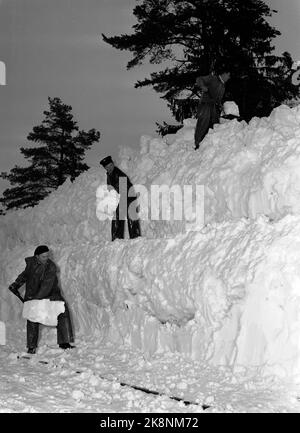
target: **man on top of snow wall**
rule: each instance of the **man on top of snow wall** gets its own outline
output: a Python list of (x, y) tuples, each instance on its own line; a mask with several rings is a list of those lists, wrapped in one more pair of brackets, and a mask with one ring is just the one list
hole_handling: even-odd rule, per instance
[(195, 143), (195, 150), (199, 148), (200, 143), (204, 138), (210, 128), (212, 128), (214, 124), (219, 123), (222, 108), (221, 104), (225, 91), (225, 84), (230, 78), (230, 73), (227, 67), (220, 67), (217, 71), (217, 75), (199, 76), (196, 81), (196, 86), (200, 88), (202, 92), (197, 112), (197, 120), (194, 137)]
[(111, 227), (112, 241), (118, 238), (124, 240), (125, 221), (127, 218), (129, 237), (134, 238), (141, 236), (140, 223), (136, 212), (134, 206), (130, 207), (130, 206), (137, 198), (134, 191), (133, 185), (127, 175), (117, 167), (115, 166), (111, 156), (107, 156), (100, 161), (100, 165), (104, 167), (107, 173), (107, 184), (114, 188), (120, 196), (120, 202), (117, 207), (114, 218), (113, 218)]

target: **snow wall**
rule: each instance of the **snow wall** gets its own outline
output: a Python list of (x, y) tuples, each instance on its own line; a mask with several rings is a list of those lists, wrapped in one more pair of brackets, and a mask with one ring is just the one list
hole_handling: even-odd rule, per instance
[[(99, 221), (96, 214), (96, 189), (107, 179), (102, 167), (89, 169), (72, 183), (68, 181), (34, 208), (10, 213), (0, 218), (0, 299), (0, 321), (25, 325), (19, 301), (6, 288), (24, 268), (24, 257), (32, 255), (37, 244), (48, 244), (59, 268), (62, 289), (71, 310), (76, 332), (122, 344), (126, 342), (141, 349), (148, 357), (158, 351), (179, 351), (193, 358), (215, 364), (257, 366), (264, 372), (283, 377), (300, 377), (300, 106), (291, 109), (281, 105), (273, 111), (269, 118), (254, 118), (248, 124), (234, 120), (214, 127), (205, 138), (198, 152), (193, 150), (194, 119), (186, 120), (184, 127), (175, 134), (160, 139), (142, 136), (139, 151), (123, 148), (116, 164), (129, 175), (133, 183), (145, 185), (205, 185), (205, 226), (193, 228), (184, 221), (142, 221), (143, 238), (110, 242), (110, 220)], [(148, 203), (142, 203), (142, 208), (148, 207)]]

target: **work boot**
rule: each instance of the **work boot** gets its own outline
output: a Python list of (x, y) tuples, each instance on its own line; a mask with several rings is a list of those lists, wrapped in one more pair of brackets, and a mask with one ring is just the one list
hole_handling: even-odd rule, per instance
[(31, 347), (33, 348), (28, 348), (28, 349), (27, 353), (30, 354), (36, 354), (36, 347)]
[(64, 350), (71, 349), (75, 348), (75, 346), (72, 346), (68, 343), (61, 343), (63, 344), (59, 344), (59, 347)]

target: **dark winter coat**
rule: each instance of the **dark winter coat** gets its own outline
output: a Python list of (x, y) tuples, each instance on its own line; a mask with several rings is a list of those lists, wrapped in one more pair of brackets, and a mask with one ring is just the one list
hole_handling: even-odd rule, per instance
[(121, 170), (117, 167), (114, 167), (114, 168), (111, 174), (107, 173), (107, 184), (111, 186), (121, 195), (125, 193), (125, 191), (120, 191), (119, 188), (120, 183), (120, 178), (122, 178), (126, 179), (127, 183), (127, 195), (129, 199), (129, 191), (131, 188), (130, 195), (131, 195), (135, 194), (133, 188), (131, 189), (133, 186), (128, 176)]
[(220, 77), (212, 75), (207, 75), (209, 76), (205, 76), (199, 77), (196, 81), (197, 85), (201, 88), (203, 88), (203, 84), (207, 89), (207, 91), (203, 92), (202, 96), (200, 100), (200, 104), (203, 103), (220, 105), (222, 101), (225, 91), (225, 84), (221, 81)]
[(208, 132), (209, 128), (212, 128), (214, 124), (219, 123), (221, 111), (221, 104), (225, 91), (225, 86), (220, 77), (216, 76), (208, 75), (210, 76), (203, 76), (198, 78), (196, 82), (199, 87), (203, 90), (205, 85), (207, 90), (203, 92), (201, 99), (200, 98), (197, 114), (197, 121), (195, 131), (195, 147), (198, 148), (200, 143)]
[(23, 284), (26, 284), (24, 302), (31, 300), (51, 299), (52, 300), (64, 300), (61, 294), (58, 282), (57, 273), (57, 268), (54, 262), (48, 259), (45, 265), (41, 263), (36, 256), (25, 258), (26, 268), (8, 288), (17, 296), (20, 297), (18, 290)]

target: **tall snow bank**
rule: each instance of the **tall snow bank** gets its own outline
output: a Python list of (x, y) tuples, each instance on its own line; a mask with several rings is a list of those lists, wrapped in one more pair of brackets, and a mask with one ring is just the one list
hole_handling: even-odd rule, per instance
[[(266, 215), (271, 219), (277, 220), (288, 214), (300, 214), (300, 105), (291, 109), (286, 106), (280, 106), (274, 110), (269, 118), (253, 118), (249, 124), (235, 120), (214, 127), (205, 138), (198, 151), (194, 150), (193, 140), (195, 120), (185, 120), (185, 126), (174, 135), (167, 136), (162, 139), (142, 136), (139, 152), (122, 148), (117, 165), (129, 175), (133, 183), (146, 186), (149, 193), (148, 200), (142, 200), (141, 207), (147, 210), (150, 206), (150, 195), (151, 185), (178, 186), (183, 189), (184, 185), (205, 185), (205, 223), (218, 222), (245, 217), (255, 218), (260, 215)], [(29, 243), (36, 244), (40, 242), (53, 244), (68, 243), (78, 240), (95, 244), (110, 239), (110, 221), (98, 221), (96, 214), (96, 193), (99, 186), (106, 183), (106, 176), (103, 167), (91, 169), (83, 174), (72, 183), (68, 181), (35, 208), (11, 213), (1, 218), (0, 239), (2, 246), (12, 248), (20, 243)], [(142, 222), (143, 237), (153, 238), (173, 236), (186, 231), (186, 220), (178, 221), (172, 218), (172, 199), (170, 221), (157, 221), (149, 219)], [(151, 216), (151, 211), (147, 212)]]
[[(110, 340), (130, 342), (148, 354), (163, 350), (180, 351), (196, 359), (201, 359), (214, 364), (258, 366), (267, 372), (283, 376), (300, 376), (300, 370), (300, 217), (287, 217), (279, 222), (271, 224), (263, 217), (256, 221), (242, 220), (237, 223), (229, 222), (211, 226), (196, 234), (177, 235), (174, 239), (150, 240), (146, 242), (141, 239), (131, 242), (118, 241), (104, 248), (94, 259), (97, 265), (86, 262), (88, 279), (84, 281), (81, 271), (75, 275), (79, 285), (85, 288), (82, 294), (86, 302), (102, 306), (101, 315), (103, 335)], [(83, 317), (85, 308), (79, 303), (77, 307), (78, 315)], [(96, 281), (103, 289), (99, 292), (93, 290)]]
[(24, 268), (24, 257), (31, 255), (37, 243), (46, 243), (50, 246), (60, 270), (62, 288), (71, 309), (76, 329), (85, 333), (100, 332), (101, 337), (120, 342), (128, 341), (150, 355), (158, 350), (177, 350), (212, 363), (234, 365), (257, 365), (281, 375), (299, 375), (299, 325), (299, 302), (300, 225), (298, 192), (299, 188), (298, 167), (299, 163), (300, 109), (281, 106), (273, 111), (269, 118), (254, 119), (249, 123), (233, 121), (215, 127), (207, 136), (196, 153), (193, 149), (194, 121), (189, 120), (177, 134), (160, 139), (142, 136), (140, 154), (123, 150), (119, 166), (130, 176), (133, 183), (168, 185), (204, 184), (206, 189), (205, 202), (206, 226), (185, 234), (186, 221), (143, 221), (143, 239), (110, 242), (110, 221), (98, 221), (96, 214), (96, 191), (100, 184), (105, 182), (105, 172), (101, 169), (92, 169), (82, 175), (72, 184), (67, 182), (35, 208), (10, 214), (1, 218), (0, 239), (3, 247), (0, 253), (0, 294), (1, 298), (0, 321), (20, 321), (20, 303), (6, 288)]
[(0, 241), (2, 248), (12, 249), (18, 245), (30, 244), (35, 245), (42, 243), (52, 245), (67, 244), (79, 241), (93, 243), (98, 243), (110, 239), (110, 221), (102, 221), (101, 224), (96, 214), (96, 192), (99, 185), (106, 184), (106, 175), (104, 169), (91, 168), (88, 172), (85, 172), (72, 183), (69, 179), (55, 191), (33, 208), (28, 208), (14, 212), (10, 212), (4, 216), (0, 217)]
[[(202, 232), (179, 235), (172, 239), (117, 241), (99, 247), (81, 243), (68, 247), (59, 246), (54, 251), (59, 266), (63, 290), (70, 306), (77, 331), (90, 335), (99, 330), (101, 337), (121, 344), (127, 342), (141, 349), (148, 355), (164, 350), (179, 351), (192, 357), (216, 364), (257, 366), (268, 372), (284, 376), (300, 376), (300, 218), (289, 216), (278, 222), (271, 223), (262, 217), (256, 221), (243, 219), (238, 222), (226, 222), (206, 227)], [(1, 262), (3, 269), (8, 270), (7, 281), (13, 274), (11, 258), (7, 257)], [(7, 289), (3, 294), (6, 303), (11, 304), (13, 296)], [(14, 320), (18, 319), (18, 311), (15, 311)], [(15, 297), (14, 304), (21, 305)]]
[[(193, 151), (194, 145), (193, 140), (195, 121), (190, 119), (184, 122), (185, 126), (174, 135), (167, 136), (162, 139), (154, 139), (146, 136), (142, 136), (140, 155), (123, 157), (121, 166), (130, 173), (136, 182), (149, 186), (154, 184), (163, 185), (205, 185), (205, 222), (211, 222), (246, 217), (255, 218), (260, 215), (266, 215), (272, 219), (279, 219), (288, 214), (300, 214), (300, 105), (291, 109), (286, 106), (281, 106), (273, 110), (269, 118), (254, 118), (248, 123), (235, 120), (217, 125), (207, 134), (198, 151)], [(155, 222), (151, 221), (145, 229), (149, 236), (167, 236), (185, 231), (185, 222), (179, 223)]]

